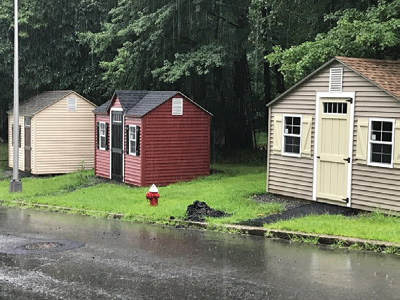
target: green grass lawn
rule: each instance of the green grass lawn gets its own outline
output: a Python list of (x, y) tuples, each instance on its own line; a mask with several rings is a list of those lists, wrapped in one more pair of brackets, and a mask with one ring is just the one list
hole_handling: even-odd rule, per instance
[[(279, 203), (259, 203), (253, 200), (253, 196), (264, 193), (266, 176), (265, 167), (265, 159), (262, 153), (254, 156), (254, 152), (240, 152), (230, 151), (228, 160), (225, 153), (220, 153), (221, 157), (212, 164), (212, 175), (196, 179), (190, 182), (182, 182), (159, 188), (160, 198), (158, 207), (151, 207), (145, 197), (149, 187), (136, 187), (108, 182), (98, 183), (92, 171), (82, 171), (72, 174), (48, 177), (23, 178), (23, 193), (8, 193), (9, 179), (0, 180), (0, 199), (4, 205), (14, 206), (19, 205), (32, 206), (36, 204), (50, 205), (50, 209), (57, 207), (71, 208), (72, 212), (104, 217), (110, 214), (123, 214), (123, 219), (153, 222), (168, 222), (172, 216), (176, 220), (183, 220), (188, 205), (197, 200), (206, 202), (211, 208), (225, 211), (232, 215), (222, 218), (209, 218), (205, 221), (211, 224), (230, 224), (279, 212), (284, 209)], [(333, 216), (326, 215), (318, 216), (310, 216), (266, 225), (271, 229), (277, 229), (369, 239), (400, 243), (400, 218), (388, 216), (378, 213), (366, 214), (355, 217)]]
[(284, 221), (278, 221), (277, 223), (265, 225), (265, 227), (272, 229), (278, 229), (311, 233), (333, 235), (375, 240), (387, 241), (389, 242), (400, 243), (400, 218), (393, 216), (388, 216), (375, 212), (373, 213), (366, 213), (351, 217), (347, 217), (340, 215), (312, 215), (296, 219)]
[(134, 220), (144, 218), (153, 222), (169, 220), (171, 216), (177, 219), (183, 219), (188, 205), (197, 200), (206, 202), (210, 207), (228, 212), (231, 216), (219, 219), (211, 218), (206, 221), (213, 223), (231, 223), (281, 211), (283, 207), (278, 204), (259, 204), (252, 200), (253, 195), (265, 192), (265, 168), (258, 166), (220, 165), (213, 165), (214, 174), (206, 177), (199, 178), (190, 182), (183, 182), (159, 188), (160, 198), (158, 207), (151, 207), (145, 197), (148, 187), (142, 188), (129, 186), (124, 184), (102, 183), (95, 185), (92, 171), (85, 171), (66, 175), (42, 178), (29, 178), (23, 179), (23, 192), (10, 194), (8, 190), (9, 180), (0, 181), (0, 199), (6, 201), (11, 206), (13, 201), (18, 200), (23, 201), (25, 205), (34, 204), (41, 204), (85, 210), (87, 214), (96, 215), (106, 215), (110, 213), (123, 214), (125, 219)]

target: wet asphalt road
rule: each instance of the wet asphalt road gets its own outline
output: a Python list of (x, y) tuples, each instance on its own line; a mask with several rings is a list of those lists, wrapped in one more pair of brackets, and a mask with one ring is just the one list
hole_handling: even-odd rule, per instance
[[(350, 251), (297, 243), (279, 242), (263, 238), (152, 225), (136, 224), (112, 220), (28, 210), (0, 208), (0, 299), (325, 299), (400, 299), (400, 256)], [(25, 243), (71, 240), (85, 245), (74, 249), (62, 251), (39, 251), (35, 253), (9, 254)]]

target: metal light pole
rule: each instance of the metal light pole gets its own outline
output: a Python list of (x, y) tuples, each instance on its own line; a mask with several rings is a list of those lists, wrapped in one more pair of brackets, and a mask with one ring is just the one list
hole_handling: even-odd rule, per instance
[(12, 192), (22, 192), (22, 183), (18, 177), (18, 161), (19, 157), (18, 153), (19, 135), (19, 74), (18, 57), (19, 53), (18, 48), (18, 0), (14, 0), (14, 96), (13, 119), (13, 156), (13, 178), (10, 182), (9, 191)]

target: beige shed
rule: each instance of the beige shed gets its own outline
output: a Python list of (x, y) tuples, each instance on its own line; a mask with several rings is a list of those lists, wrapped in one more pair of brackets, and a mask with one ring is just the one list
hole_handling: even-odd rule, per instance
[(400, 61), (394, 61), (370, 59), (335, 57), (268, 104), (269, 114), (267, 185), (267, 192), (293, 197), (371, 211), (378, 209), (400, 213)]
[[(94, 128), (94, 117), (92, 111), (97, 106), (74, 91), (68, 90), (66, 91), (52, 91), (44, 92), (28, 100), (20, 105), (19, 129), (19, 170), (30, 172), (34, 174), (59, 174), (75, 172), (84, 166), (90, 169), (94, 164), (94, 148), (93, 144)], [(9, 166), (13, 168), (13, 149), (12, 145), (13, 137), (13, 109), (8, 111), (9, 130), (8, 128)]]

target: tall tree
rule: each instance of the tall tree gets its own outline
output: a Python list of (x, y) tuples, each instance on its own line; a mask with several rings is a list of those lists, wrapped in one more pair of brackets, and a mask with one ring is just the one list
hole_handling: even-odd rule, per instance
[(180, 89), (214, 113), (213, 124), (214, 134), (221, 133), (227, 145), (238, 147), (247, 147), (252, 145), (252, 127), (253, 109), (251, 100), (250, 75), (247, 57), (249, 51), (248, 36), (249, 31), (248, 16), (248, 7), (251, 0), (242, 0), (234, 4), (227, 1), (206, 0), (188, 1), (179, 0), (173, 1), (132, 1), (122, 0), (110, 13), (110, 21), (104, 24), (101, 31), (82, 33), (80, 37), (83, 43), (94, 44), (94, 53), (101, 58), (101, 65), (104, 69), (103, 79), (108, 82), (110, 87), (141, 89), (168, 88)]
[(279, 65), (279, 70), (285, 75), (285, 79), (288, 84), (292, 84), (299, 80), (332, 57), (337, 56), (346, 56), (387, 59), (399, 59), (400, 45), (399, 41), (400, 33), (400, 0), (393, 1), (381, 1), (376, 5), (374, 5), (363, 11), (356, 9), (346, 9), (326, 16), (326, 20), (333, 21), (337, 24), (326, 33), (321, 33), (317, 35), (314, 41), (308, 41), (296, 46), (290, 48), (284, 49), (280, 46), (275, 46), (273, 52), (266, 57), (272, 64)]

